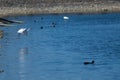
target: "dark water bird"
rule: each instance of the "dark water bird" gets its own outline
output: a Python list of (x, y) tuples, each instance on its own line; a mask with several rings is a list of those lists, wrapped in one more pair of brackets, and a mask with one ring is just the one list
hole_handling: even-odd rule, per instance
[(1, 73), (3, 73), (5, 71), (1, 69), (0, 72)]
[(34, 22), (37, 22), (35, 19)]
[(56, 27), (56, 23), (52, 22), (52, 27)]
[(42, 25), (40, 28), (41, 29), (43, 29)]
[(93, 60), (90, 62), (84, 62), (85, 65), (90, 64), (94, 64), (96, 62)]
[(43, 20), (43, 17), (41, 17), (41, 20)]

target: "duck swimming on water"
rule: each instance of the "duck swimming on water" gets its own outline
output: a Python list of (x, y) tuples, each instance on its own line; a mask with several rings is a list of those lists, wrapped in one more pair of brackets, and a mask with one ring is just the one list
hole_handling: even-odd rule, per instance
[(84, 62), (85, 65), (90, 64), (94, 64), (96, 62), (93, 60), (90, 62)]

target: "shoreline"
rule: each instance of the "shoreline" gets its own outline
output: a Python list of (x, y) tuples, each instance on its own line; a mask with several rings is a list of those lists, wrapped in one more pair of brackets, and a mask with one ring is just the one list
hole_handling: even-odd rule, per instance
[(43, 14), (56, 14), (67, 13), (71, 13), (86, 14), (94, 14), (105, 13), (109, 13), (120, 12), (120, 3), (117, 2), (113, 3), (106, 2), (105, 4), (105, 2), (103, 3), (84, 2), (85, 3), (73, 3), (75, 4), (71, 3), (59, 4), (52, 6), (46, 6), (42, 7), (36, 6), (38, 7), (34, 6), (30, 6), (28, 5), (21, 7), (15, 6), (17, 7), (11, 6), (13, 7), (0, 7), (1, 11), (0, 9), (0, 17), (14, 16), (27, 15)]

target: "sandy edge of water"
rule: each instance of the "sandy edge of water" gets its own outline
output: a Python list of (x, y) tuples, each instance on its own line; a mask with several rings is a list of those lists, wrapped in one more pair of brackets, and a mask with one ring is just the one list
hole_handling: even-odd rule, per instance
[(113, 3), (115, 4), (110, 3), (106, 4), (108, 3), (103, 4), (105, 3), (101, 4), (91, 4), (87, 3), (83, 4), (75, 3), (77, 4), (72, 5), (74, 4), (70, 5), (72, 4), (61, 5), (49, 7), (4, 7), (0, 8), (1, 9), (0, 12), (0, 17), (11, 16), (22, 15), (26, 15), (41, 14), (51, 14), (66, 13), (75, 13), (84, 14), (88, 13), (86, 14), (91, 13), (107, 13), (116, 12), (120, 12), (120, 3)]

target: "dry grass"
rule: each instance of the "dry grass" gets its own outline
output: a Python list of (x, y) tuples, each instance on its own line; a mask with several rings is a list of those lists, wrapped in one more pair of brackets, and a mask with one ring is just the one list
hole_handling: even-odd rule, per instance
[(56, 13), (100, 13), (115, 12), (120, 12), (120, 3), (118, 2), (113, 2), (115, 3), (111, 2), (99, 2), (93, 1), (95, 2), (83, 2), (77, 3), (79, 2), (69, 3), (63, 3), (65, 4), (59, 3), (52, 5), (49, 4), (49, 5), (46, 4), (41, 7), (39, 5), (37, 6), (33, 6), (29, 4), (26, 5), (21, 7), (18, 6), (14, 7), (15, 6), (9, 7), (1, 7), (0, 14), (0, 16), (7, 16), (22, 15), (26, 15), (37, 14), (41, 14)]

